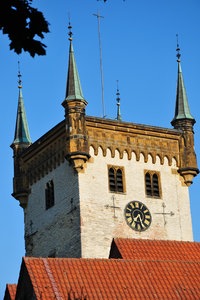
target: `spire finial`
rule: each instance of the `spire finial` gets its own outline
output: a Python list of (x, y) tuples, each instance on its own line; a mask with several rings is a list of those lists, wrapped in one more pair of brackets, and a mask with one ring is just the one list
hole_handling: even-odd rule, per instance
[(68, 27), (69, 33), (68, 31), (69, 39), (70, 43), (72, 40), (72, 36), (73, 34), (71, 30), (72, 28), (70, 21), (70, 15), (69, 18), (69, 23)]
[(177, 54), (178, 69), (177, 86), (176, 97), (175, 114), (173, 119), (171, 123), (174, 128), (183, 128), (185, 125), (185, 120), (190, 120), (192, 127), (195, 122), (195, 120), (192, 115), (191, 115), (187, 96), (186, 89), (184, 84), (183, 75), (180, 62), (180, 55), (181, 57), (178, 39), (178, 35), (176, 35), (177, 39), (177, 50), (176, 48)]
[(117, 99), (116, 97), (117, 105), (117, 120), (120, 121), (122, 120), (121, 116), (120, 105), (120, 99), (119, 84), (119, 80), (117, 80), (117, 94), (116, 92)]
[(176, 49), (177, 53), (176, 57), (177, 55), (177, 62), (180, 62), (180, 57), (181, 57), (179, 44), (178, 35), (179, 34), (176, 34), (177, 42), (177, 48)]
[(20, 63), (18, 60), (18, 86), (19, 90), (18, 103), (17, 113), (15, 131), (14, 140), (11, 146), (14, 150), (15, 145), (22, 145), (22, 147), (27, 147), (31, 144), (31, 140), (29, 132), (28, 124), (25, 110), (23, 97), (22, 92), (22, 85), (20, 67)]
[(20, 63), (18, 60), (18, 88), (22, 88), (22, 82), (21, 78), (22, 76), (20, 70)]
[(65, 108), (66, 102), (66, 101), (71, 100), (81, 100), (85, 101), (82, 91), (79, 77), (78, 70), (76, 64), (74, 52), (73, 48), (72, 37), (73, 34), (71, 30), (72, 28), (70, 21), (70, 18), (69, 20), (69, 24), (68, 26), (69, 32), (68, 32), (70, 44), (69, 45), (69, 54), (68, 69), (67, 82), (65, 98), (64, 102), (62, 104)]

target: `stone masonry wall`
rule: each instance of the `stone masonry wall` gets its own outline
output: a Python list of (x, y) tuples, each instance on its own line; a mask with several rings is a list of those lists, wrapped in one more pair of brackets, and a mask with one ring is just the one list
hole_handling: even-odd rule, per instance
[[(68, 164), (65, 160), (63, 164), (32, 185), (27, 207), (25, 210), (25, 231), (26, 253), (27, 256), (42, 256), (71, 257), (81, 257), (80, 238), (80, 218), (79, 199), (78, 178), (77, 174)], [(55, 192), (55, 205), (49, 209), (45, 210), (45, 185), (49, 180), (53, 180)]]

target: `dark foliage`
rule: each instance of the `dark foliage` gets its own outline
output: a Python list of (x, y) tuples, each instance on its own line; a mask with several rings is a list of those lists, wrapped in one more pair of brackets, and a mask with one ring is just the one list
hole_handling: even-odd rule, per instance
[[(48, 22), (44, 19), (43, 13), (32, 7), (32, 0), (0, 0), (0, 30), (2, 30), (3, 34), (7, 34), (10, 40), (10, 49), (15, 51), (18, 55), (23, 51), (21, 50), (27, 51), (33, 58), (36, 54), (39, 55), (46, 55), (46, 45), (40, 41), (44, 38), (44, 34), (49, 32)], [(109, 0), (96, 0), (106, 2)]]
[(35, 54), (40, 55), (45, 55), (46, 53), (45, 46), (40, 40), (44, 38), (44, 33), (49, 32), (48, 23), (41, 12), (31, 6), (32, 0), (0, 0), (0, 30), (2, 30), (3, 34), (8, 34), (10, 41), (10, 49), (15, 51), (19, 55), (23, 50), (29, 52), (33, 58)]

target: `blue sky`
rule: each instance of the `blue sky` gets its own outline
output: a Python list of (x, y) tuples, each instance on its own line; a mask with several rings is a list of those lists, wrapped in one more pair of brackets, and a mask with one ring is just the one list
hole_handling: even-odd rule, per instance
[[(199, 75), (200, 63), (200, 0), (125, 0), (110, 0), (106, 3), (94, 0), (76, 0), (44, 1), (34, 0), (33, 4), (42, 10), (50, 24), (50, 32), (43, 41), (48, 47), (46, 56), (32, 58), (26, 53), (19, 56), (9, 50), (7, 37), (1, 34), (0, 62), (1, 66), (1, 94), (2, 112), (0, 126), (1, 177), (0, 202), (1, 249), (0, 256), (0, 296), (2, 300), (6, 282), (13, 283), (17, 282), (22, 257), (24, 253), (23, 211), (19, 206), (17, 201), (11, 196), (13, 171), (12, 151), (9, 146), (13, 142), (18, 94), (17, 82), (18, 60), (20, 60), (23, 86), (23, 94), (31, 137), (34, 141), (64, 118), (64, 111), (61, 105), (65, 95), (68, 55), (68, 17), (70, 13), (75, 54), (84, 96), (88, 102), (87, 115), (102, 116), (100, 71), (99, 66), (99, 47), (98, 42), (97, 19), (92, 15), (98, 11), (105, 17), (101, 19), (101, 32), (106, 114), (108, 118), (116, 118), (116, 88), (118, 79), (121, 98), (121, 110), (123, 120), (133, 122), (171, 128), (171, 121), (174, 115), (177, 73), (176, 51), (176, 36), (178, 32), (181, 51), (182, 68), (191, 112), (196, 120), (195, 129), (195, 148), (199, 164), (200, 162), (200, 113), (199, 109), (200, 89)], [(200, 188), (200, 176), (197, 176), (190, 188), (191, 206), (194, 236), (195, 241), (200, 241), (199, 212), (200, 208), (199, 194)]]

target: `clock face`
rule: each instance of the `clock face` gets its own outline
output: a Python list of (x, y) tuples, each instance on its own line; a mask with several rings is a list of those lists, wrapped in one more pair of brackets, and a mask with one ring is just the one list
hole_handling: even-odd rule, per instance
[(127, 223), (133, 230), (140, 231), (144, 231), (149, 228), (149, 227), (151, 223), (151, 215), (149, 210), (142, 202), (136, 201), (132, 201), (128, 203), (125, 208), (125, 218)]

